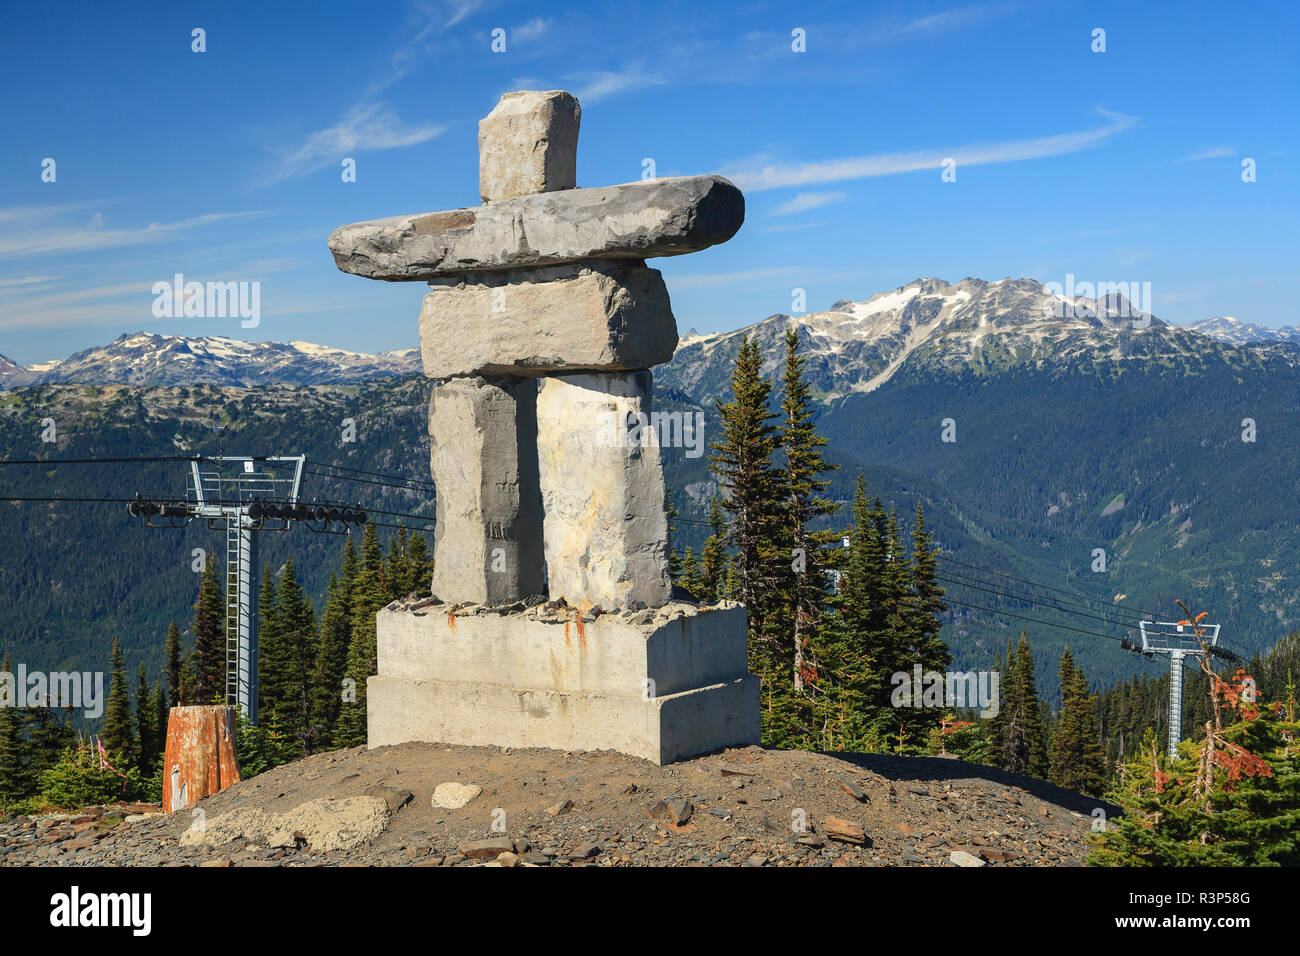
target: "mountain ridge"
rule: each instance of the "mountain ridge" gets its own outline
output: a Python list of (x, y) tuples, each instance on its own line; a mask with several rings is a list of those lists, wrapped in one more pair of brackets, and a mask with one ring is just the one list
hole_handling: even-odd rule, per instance
[(54, 384), (161, 386), (166, 385), (223, 385), (246, 386), (277, 384), (294, 385), (349, 384), (418, 372), (421, 366), (419, 347), (375, 353), (359, 353), (301, 341), (253, 343), (219, 336), (194, 337), (137, 332), (123, 334), (106, 345), (82, 350), (65, 359), (24, 367), (0, 355), (0, 388)]
[[(879, 387), (905, 364), (921, 362), (951, 369), (967, 363), (995, 368), (1031, 361), (1057, 362), (1092, 351), (1115, 360), (1147, 356), (1196, 356), (1205, 346), (1190, 334), (1234, 348), (1268, 350), (1273, 346), (1300, 346), (1300, 329), (1288, 325), (1275, 330), (1222, 315), (1179, 326), (1140, 311), (1119, 293), (1093, 298), (1057, 294), (1038, 280), (1005, 278), (994, 282), (967, 277), (954, 284), (938, 278), (920, 278), (863, 300), (839, 299), (830, 308), (794, 316), (778, 312), (734, 331), (700, 334), (691, 329), (683, 333), (673, 360), (661, 367), (656, 382), (694, 395), (706, 383), (702, 398), (717, 397), (719, 372), (729, 366), (734, 350), (718, 346), (736, 344), (743, 335), (757, 335), (775, 352), (786, 327), (800, 328), (823, 401)], [(81, 350), (65, 359), (24, 366), (0, 354), (0, 388), (47, 384), (121, 385), (291, 385), (346, 384), (420, 371), (419, 348), (371, 353), (356, 352), (302, 341), (252, 343), (227, 337), (166, 335), (142, 332), (124, 333), (106, 345)]]

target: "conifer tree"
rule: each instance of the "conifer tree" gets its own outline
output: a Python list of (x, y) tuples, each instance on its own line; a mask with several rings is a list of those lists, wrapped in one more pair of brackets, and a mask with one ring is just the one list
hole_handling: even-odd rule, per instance
[(828, 441), (817, 433), (814, 423), (811, 393), (803, 375), (805, 360), (799, 352), (799, 338), (796, 330), (788, 329), (785, 338), (785, 370), (783, 375), (778, 443), (784, 455), (784, 467), (777, 484), (783, 495), (780, 517), (784, 540), (790, 558), (782, 601), (789, 621), (792, 685), (796, 694), (805, 692), (808, 681), (817, 682), (816, 651), (817, 630), (827, 597), (828, 577), (824, 548), (838, 535), (831, 529), (813, 530), (809, 525), (836, 512), (837, 506), (823, 495), (830, 481), (822, 476), (835, 469), (823, 459), (821, 449)]
[(290, 667), (288, 651), (282, 638), (281, 614), (278, 604), (278, 593), (269, 564), (264, 569), (259, 588), (258, 603), (258, 701), (259, 715), (282, 711), (289, 693), (288, 689)]
[(156, 760), (161, 761), (165, 752), (170, 710), (167, 695), (162, 679), (158, 678), (154, 683), (151, 699), (158, 736), (154, 755)]
[(225, 690), (225, 608), (224, 591), (217, 572), (217, 561), (211, 557), (206, 564), (195, 605), (193, 628), (195, 637), (190, 659), (193, 684), (191, 703), (198, 704), (222, 703)]
[[(768, 401), (772, 385), (761, 374), (762, 358), (758, 345), (746, 337), (741, 343), (731, 379), (732, 400), (716, 404), (722, 427), (722, 439), (710, 446), (715, 453), (710, 459), (720, 484), (722, 505), (731, 516), (727, 541), (734, 551), (735, 598), (748, 607), (751, 645), (765, 639), (770, 601), (780, 582), (782, 563), (777, 542), (780, 497), (779, 476), (770, 459), (777, 445), (777, 435)], [(765, 647), (751, 647), (751, 660), (769, 658)]]
[[(28, 747), (22, 736), (20, 719), (17, 700), (0, 699), (0, 807), (31, 796), (34, 788), (34, 782), (28, 764)], [(7, 652), (0, 667), (4, 674), (12, 673)]]
[(314, 609), (297, 582), (292, 559), (286, 561), (276, 600), (280, 644), (283, 649), (286, 668), (277, 709), (281, 713), (286, 735), (296, 741), (299, 754), (308, 754), (312, 752), (317, 733), (314, 728), (311, 711), (313, 692), (311, 681), (318, 649)]
[(1099, 796), (1104, 786), (1104, 761), (1097, 733), (1093, 708), (1096, 700), (1089, 695), (1087, 681), (1081, 669), (1075, 665), (1068, 645), (1063, 652), (1060, 668), (1062, 703), (1058, 724), (1051, 742), (1050, 779), (1057, 786)]
[(1009, 641), (1000, 685), (1004, 699), (994, 723), (994, 762), (1002, 769), (1046, 779), (1048, 771), (1042, 714), (1034, 679), (1035, 664), (1027, 635), (1023, 630), (1014, 653)]
[(157, 723), (157, 712), (150, 692), (145, 665), (142, 660), (139, 667), (136, 694), (136, 725), (138, 729), (138, 744), (135, 758), (135, 762), (142, 776), (150, 778), (156, 768), (159, 748), (159, 733)]
[(137, 739), (134, 730), (121, 648), (119, 639), (115, 638), (112, 651), (109, 692), (101, 737), (104, 746), (114, 757), (133, 760), (138, 751)]
[(413, 590), (412, 570), (407, 552), (408, 546), (408, 534), (404, 525), (399, 525), (394, 539), (390, 539), (389, 560), (390, 591), (397, 597), (404, 597)]
[(75, 741), (76, 733), (66, 719), (61, 720), (46, 700), (36, 707), (26, 709), (20, 721), (26, 742), (28, 768), (33, 781), (38, 781), (41, 773), (57, 763), (62, 752)]
[[(339, 718), (353, 622), (353, 591), (359, 571), (359, 563), (355, 547), (350, 534), (345, 540), (340, 575), (331, 578), (324, 609), (321, 616), (319, 644), (313, 674), (313, 713), (322, 745), (334, 745), (336, 726)], [(415, 541), (422, 542), (423, 538), (416, 536)]]
[(431, 592), (432, 561), (425, 538), (420, 533), (412, 533), (407, 552), (411, 575), (410, 590), (423, 595)]
[(375, 615), (390, 599), (385, 589), (383, 561), (374, 525), (367, 524), (363, 532), (359, 566), (353, 590), (351, 633), (345, 671), (354, 700), (342, 703), (335, 742), (339, 746), (356, 746), (366, 743), (366, 680), (375, 673), (376, 654)]
[(183, 652), (181, 645), (180, 633), (173, 620), (168, 629), (164, 651), (165, 665), (167, 704), (170, 708), (182, 705), (181, 689), (182, 683)]
[(727, 531), (723, 511), (716, 493), (711, 497), (709, 514), (707, 519), (710, 533), (703, 546), (699, 562), (699, 580), (700, 594), (697, 595), (702, 603), (714, 604), (719, 601), (726, 586), (727, 561), (726, 546)]
[(703, 591), (698, 562), (692, 548), (688, 546), (681, 560), (676, 581), (692, 595), (703, 603), (701, 595)]

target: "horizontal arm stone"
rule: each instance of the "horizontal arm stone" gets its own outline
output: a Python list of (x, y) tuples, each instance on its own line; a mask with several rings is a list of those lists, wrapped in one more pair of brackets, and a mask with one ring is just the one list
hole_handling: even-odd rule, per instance
[(568, 190), (524, 196), (477, 207), (356, 223), (340, 227), (329, 237), (329, 247), (340, 271), (387, 281), (422, 281), (472, 272), (577, 262), (594, 258), (647, 258), (690, 253), (731, 239), (744, 221), (744, 201), (741, 192), (726, 179), (715, 175), (641, 181), (610, 187)]

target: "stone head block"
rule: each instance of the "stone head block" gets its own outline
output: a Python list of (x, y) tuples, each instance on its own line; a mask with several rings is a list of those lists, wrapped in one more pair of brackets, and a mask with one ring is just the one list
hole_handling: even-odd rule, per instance
[(484, 204), (531, 194), (573, 189), (576, 185), (576, 154), (581, 115), (581, 108), (576, 98), (565, 91), (516, 91), (504, 95), (490, 114), (479, 122), (479, 191)]

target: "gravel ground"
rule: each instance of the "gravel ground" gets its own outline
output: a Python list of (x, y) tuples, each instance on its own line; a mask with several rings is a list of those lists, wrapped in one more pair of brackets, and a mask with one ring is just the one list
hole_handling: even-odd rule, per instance
[[(372, 749), (359, 748), (311, 756), (258, 776), (200, 802), (194, 810), (163, 817), (157, 804), (117, 805), (36, 817), (13, 817), (0, 821), (0, 866), (318, 866), (322, 865), (511, 866), (872, 866), (919, 865), (1080, 866), (1097, 806), (1112, 814), (1111, 805), (1028, 778), (948, 759), (817, 753), (748, 747), (729, 750), (662, 767), (625, 755), (414, 744)], [(250, 817), (278, 822), (277, 837), (250, 830), (229, 840), (233, 822)], [(473, 795), (458, 809), (434, 805), (434, 790), (447, 782), (445, 804)], [(368, 811), (367, 827), (351, 827), (348, 812)], [(376, 800), (381, 829), (375, 836)]]

